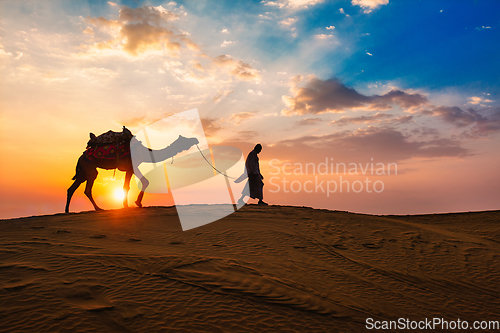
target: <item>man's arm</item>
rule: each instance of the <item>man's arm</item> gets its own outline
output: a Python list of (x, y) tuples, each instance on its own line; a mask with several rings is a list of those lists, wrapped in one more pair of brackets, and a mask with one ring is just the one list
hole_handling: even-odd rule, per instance
[(250, 152), (247, 158), (246, 163), (247, 174), (260, 174), (260, 172), (256, 154), (253, 150), (252, 152)]

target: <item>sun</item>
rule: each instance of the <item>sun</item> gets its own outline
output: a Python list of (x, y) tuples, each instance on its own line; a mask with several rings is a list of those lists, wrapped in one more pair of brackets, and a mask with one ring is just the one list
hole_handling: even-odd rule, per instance
[(125, 197), (125, 191), (122, 189), (116, 189), (113, 195), (115, 200), (119, 201), (123, 201)]

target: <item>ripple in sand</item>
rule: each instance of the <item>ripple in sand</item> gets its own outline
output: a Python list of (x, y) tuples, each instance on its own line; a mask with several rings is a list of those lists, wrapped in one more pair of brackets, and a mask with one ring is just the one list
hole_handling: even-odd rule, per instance
[(97, 234), (90, 236), (90, 238), (96, 239), (100, 239), (108, 237), (107, 236), (103, 234)]

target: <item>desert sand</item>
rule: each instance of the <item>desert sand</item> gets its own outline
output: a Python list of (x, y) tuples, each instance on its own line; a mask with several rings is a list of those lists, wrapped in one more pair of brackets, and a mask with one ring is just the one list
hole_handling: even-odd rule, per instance
[(226, 218), (198, 228), (183, 232), (174, 207), (152, 207), (38, 216), (0, 221), (0, 331), (5, 332), (368, 332), (365, 326), (367, 318), (378, 320), (441, 318), (452, 320), (500, 320), (500, 211), (410, 216), (376, 216), (298, 207), (249, 205)]

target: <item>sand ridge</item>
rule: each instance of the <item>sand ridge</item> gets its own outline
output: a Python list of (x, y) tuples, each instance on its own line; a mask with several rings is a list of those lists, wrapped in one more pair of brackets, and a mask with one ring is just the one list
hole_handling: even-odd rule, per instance
[(401, 317), (416, 320), (438, 317), (454, 320), (500, 320), (499, 211), (471, 213), (406, 216), (376, 216), (298, 207), (249, 205), (234, 214), (208, 225), (182, 232), (175, 207), (153, 207), (51, 215), (0, 221), (0, 331), (11, 332), (352, 332), (365, 331), (365, 318), (388, 320)]

